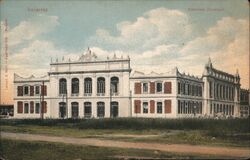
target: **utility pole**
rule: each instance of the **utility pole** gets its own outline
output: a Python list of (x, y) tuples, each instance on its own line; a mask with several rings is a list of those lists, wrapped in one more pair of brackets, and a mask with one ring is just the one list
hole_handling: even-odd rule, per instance
[[(40, 119), (42, 117), (42, 100), (41, 100), (42, 99), (42, 95), (41, 92), (40, 92), (40, 108), (39, 108), (39, 112), (40, 112)], [(40, 86), (41, 87), (41, 86)], [(41, 91), (41, 90), (40, 91)]]
[(66, 87), (66, 116), (68, 120), (68, 98), (67, 85)]
[(130, 117), (132, 117), (132, 91), (130, 89), (129, 96), (130, 106), (129, 107)]
[(110, 115), (113, 119), (113, 113), (112, 100), (112, 86), (110, 86), (110, 113), (111, 111)]
[(44, 97), (44, 81), (42, 81), (42, 93), (41, 94), (42, 98), (41, 96), (42, 101), (41, 110), (41, 119), (44, 119), (44, 112), (45, 108), (44, 104), (45, 106)]

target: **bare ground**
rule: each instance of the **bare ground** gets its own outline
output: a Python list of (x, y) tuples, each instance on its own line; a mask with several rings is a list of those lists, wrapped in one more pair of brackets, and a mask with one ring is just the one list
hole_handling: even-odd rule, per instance
[(129, 148), (140, 149), (155, 150), (169, 152), (189, 154), (196, 154), (211, 155), (218, 156), (246, 158), (250, 158), (250, 148), (239, 148), (225, 147), (203, 146), (192, 145), (182, 144), (166, 144), (152, 143), (130, 142), (125, 142), (113, 140), (103, 140), (95, 138), (76, 138), (66, 137), (52, 136), (32, 134), (15, 133), (5, 132), (1, 132), (1, 137), (4, 138), (17, 140), (36, 141), (57, 142), (70, 144), (81, 145), (85, 145), (102, 147), (106, 147)]

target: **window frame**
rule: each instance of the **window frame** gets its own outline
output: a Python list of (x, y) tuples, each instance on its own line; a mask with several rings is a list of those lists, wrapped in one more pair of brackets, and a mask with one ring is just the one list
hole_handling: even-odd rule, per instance
[[(79, 118), (79, 103), (77, 102), (71, 102), (71, 117), (74, 118)], [(73, 115), (73, 112), (78, 114), (74, 115), (76, 114)]]
[[(155, 89), (157, 94), (158, 93), (163, 93), (163, 82), (158, 82), (160, 81), (156, 82)], [(158, 84), (161, 84), (161, 91), (158, 91)]]
[[(67, 79), (65, 78), (60, 78), (59, 81), (59, 95), (62, 95), (67, 94)], [(66, 82), (63, 81), (64, 79), (65, 81)]]
[[(29, 85), (24, 85), (23, 88), (23, 95), (25, 96), (29, 96), (30, 94), (30, 89)], [(27, 92), (29, 93), (25, 93), (25, 89), (27, 86)]]
[(106, 91), (105, 92), (106, 87), (105, 84), (106, 86), (106, 81), (104, 77), (98, 77), (97, 80), (97, 96), (104, 96)]
[[(35, 112), (33, 113), (38, 114), (40, 113), (40, 102), (35, 102)], [(38, 112), (37, 113), (37, 109), (38, 107)], [(37, 105), (38, 103), (38, 106)]]
[[(148, 114), (149, 113), (149, 109), (148, 102), (142, 102), (143, 112), (143, 114)], [(146, 106), (143, 104), (148, 104)]]
[[(163, 112), (163, 103), (161, 102), (157, 102), (156, 104), (157, 108), (156, 106), (157, 110), (157, 114), (162, 114)], [(161, 108), (160, 109), (158, 104), (161, 104)], [(162, 112), (159, 112), (160, 111)]]
[(114, 76), (110, 78), (110, 90), (112, 95), (118, 95), (119, 91), (119, 78), (115, 76)]
[(85, 78), (84, 79), (84, 95), (87, 96), (91, 96), (92, 95), (92, 91), (93, 85), (92, 87), (93, 82), (92, 84), (92, 78), (88, 77), (87, 77)]
[(30, 106), (29, 107), (29, 102), (24, 102), (24, 114), (29, 114), (29, 110)]
[(77, 77), (71, 79), (71, 95), (74, 96), (78, 96), (79, 94), (79, 86), (80, 82), (79, 78), (75, 78)]
[[(40, 95), (41, 91), (40, 93), (41, 89), (40, 85), (35, 85), (34, 89), (35, 87), (35, 95)], [(38, 88), (38, 94), (37, 91), (37, 86)]]
[[(142, 93), (145, 93), (143, 94), (148, 93), (149, 93), (149, 82), (142, 82)], [(146, 86), (147, 90), (145, 92), (144, 89), (144, 83)]]
[(103, 102), (97, 102), (97, 117), (100, 118), (104, 118), (105, 116), (105, 103)]
[[(90, 118), (92, 115), (92, 103), (90, 102), (84, 102), (84, 118)], [(88, 113), (86, 112), (86, 108), (88, 108), (89, 106), (90, 112)]]

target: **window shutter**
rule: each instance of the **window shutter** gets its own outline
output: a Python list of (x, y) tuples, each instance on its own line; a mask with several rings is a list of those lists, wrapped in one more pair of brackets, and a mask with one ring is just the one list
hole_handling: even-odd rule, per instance
[(150, 93), (153, 94), (155, 93), (155, 82), (150, 82)]
[(171, 113), (171, 100), (165, 100), (165, 113)]
[(44, 101), (42, 103), (42, 113), (47, 113), (47, 103), (48, 102)]
[(135, 94), (141, 94), (141, 84), (142, 83), (139, 82), (135, 83)]
[(41, 86), (41, 90), (43, 91), (41, 91), (42, 95), (47, 96), (47, 86), (45, 85), (43, 86)]
[(17, 96), (23, 96), (23, 86), (18, 86), (17, 89)]
[(171, 94), (172, 92), (172, 86), (171, 82), (165, 82), (164, 85), (164, 93)]
[(30, 86), (30, 96), (34, 96), (34, 86)]
[(135, 100), (134, 103), (134, 113), (141, 113), (141, 101), (139, 100)]
[(154, 100), (150, 100), (150, 113), (155, 113), (155, 101)]
[(34, 113), (34, 102), (32, 100), (30, 103), (30, 113)]
[(17, 113), (23, 113), (23, 102), (22, 101), (18, 101), (17, 104)]

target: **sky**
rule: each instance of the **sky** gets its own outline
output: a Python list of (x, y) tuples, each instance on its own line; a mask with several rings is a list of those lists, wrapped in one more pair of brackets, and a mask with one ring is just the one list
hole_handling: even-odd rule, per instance
[(249, 88), (249, 5), (247, 0), (157, 0), (153, 1), (147, 0), (107, 0), (87, 1), (45, 0), (41, 1), (35, 0), (1, 0), (0, 5), (1, 35), (1, 103), (13, 103), (13, 74), (16, 73), (27, 78), (31, 75), (39, 76), (46, 75), (49, 70), (49, 64), (52, 59), (70, 58), (73, 59), (84, 53), (88, 47), (101, 59), (103, 59), (114, 54), (121, 56), (130, 56), (132, 69), (148, 73), (154, 71), (159, 73), (168, 71), (177, 66), (180, 71), (195, 75), (201, 77), (206, 63), (210, 57), (215, 68), (233, 74), (238, 70), (240, 75), (242, 88)]

